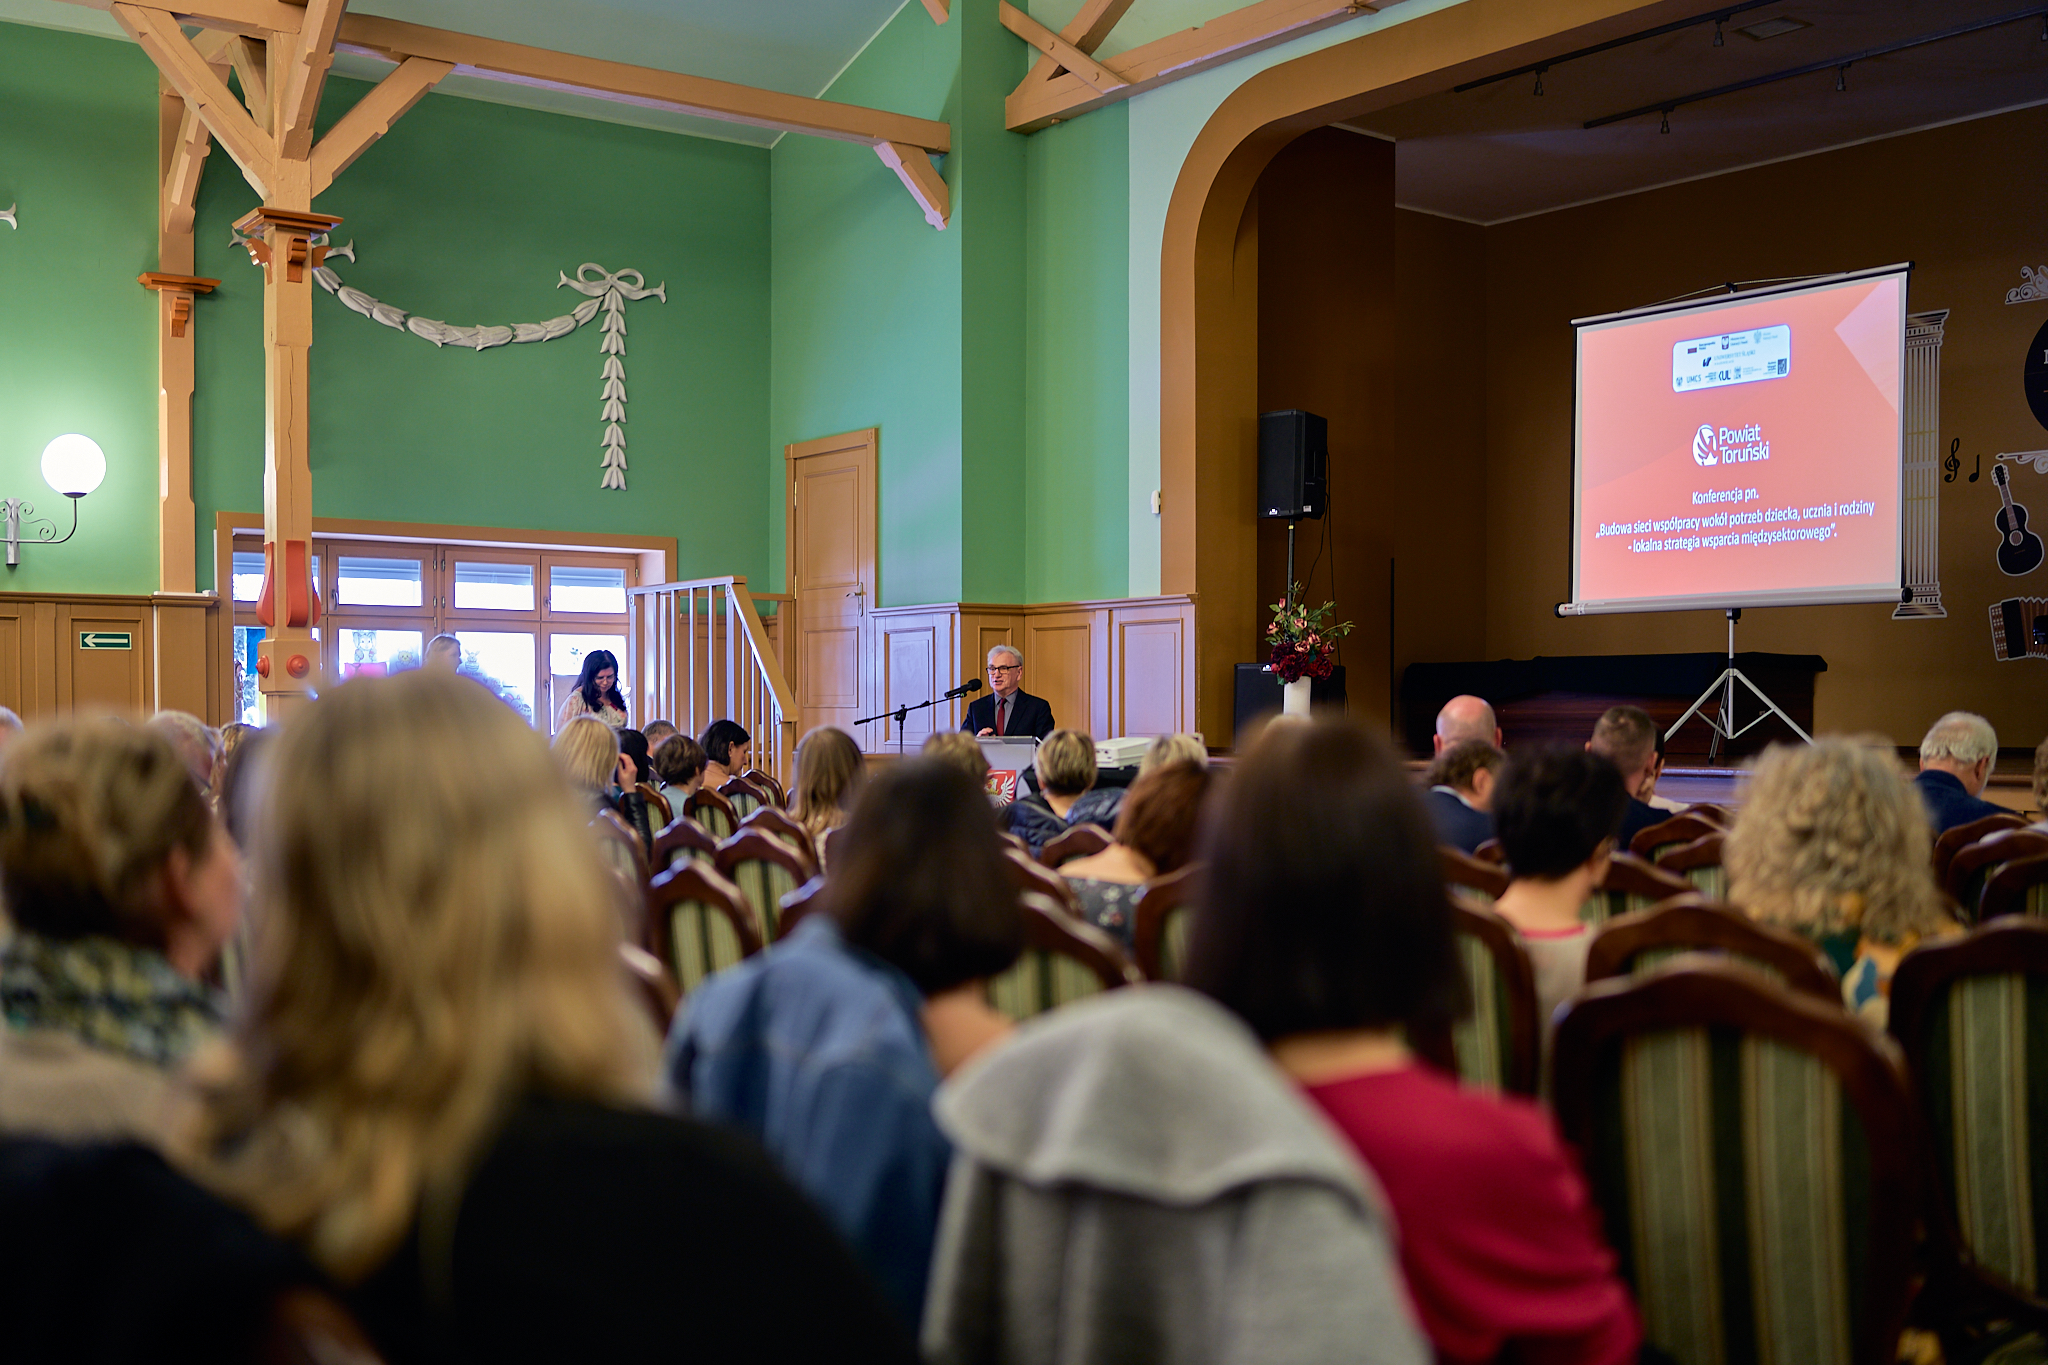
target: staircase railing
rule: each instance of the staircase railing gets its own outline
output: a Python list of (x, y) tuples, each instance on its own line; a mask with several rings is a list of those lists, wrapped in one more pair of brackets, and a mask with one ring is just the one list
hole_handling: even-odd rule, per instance
[[(716, 718), (736, 720), (752, 737), (751, 764), (791, 785), (798, 715), (794, 695), (743, 575), (663, 583), (630, 590), (630, 643), (641, 721), (666, 717), (691, 736), (699, 735)], [(761, 595), (770, 601), (787, 602), (783, 595)]]

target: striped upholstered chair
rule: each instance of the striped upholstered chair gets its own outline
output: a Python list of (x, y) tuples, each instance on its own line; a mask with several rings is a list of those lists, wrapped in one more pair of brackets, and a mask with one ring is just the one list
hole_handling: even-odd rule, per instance
[(1611, 919), (1597, 931), (1587, 951), (1587, 981), (1644, 975), (1687, 953), (1715, 953), (1737, 960), (1798, 991), (1837, 1005), (1841, 1000), (1841, 986), (1824, 952), (1810, 939), (1752, 920), (1738, 909), (1697, 896), (1681, 896), (1648, 910)]
[(1683, 1365), (1778, 1361), (1817, 1365), (1893, 1365), (1910, 1294), (1919, 1173), (1903, 1065), (1892, 1042), (1839, 1007), (1791, 991), (1738, 963), (1699, 959), (1636, 979), (1595, 982), (1560, 1011), (1554, 1042), (1554, 1099), (1560, 1127), (1578, 1150), (1608, 1238), (1641, 1310), (1646, 1342)]
[(1185, 963), (1190, 911), (1200, 864), (1190, 863), (1172, 872), (1156, 876), (1146, 883), (1135, 904), (1133, 928), (1133, 955), (1143, 975), (1151, 981), (1179, 980)]
[(1983, 893), (1991, 877), (2007, 864), (2026, 858), (2048, 854), (2048, 834), (2030, 830), (1997, 830), (1983, 839), (1957, 850), (1951, 859), (1943, 878), (1945, 891), (1963, 909), (1966, 923), (1980, 922)]
[(716, 839), (721, 840), (736, 832), (740, 817), (728, 800), (717, 792), (706, 788), (701, 788), (685, 801), (683, 813), (693, 819)]
[(1457, 944), (1471, 990), (1472, 1010), (1450, 1029), (1415, 1029), (1409, 1041), (1423, 1058), (1472, 1086), (1533, 1096), (1538, 1088), (1541, 1028), (1531, 963), (1518, 934), (1506, 921), (1484, 907), (1453, 898), (1452, 907)]
[[(1904, 1050), (1915, 1082), (1925, 1152), (1935, 1175), (1929, 1220), (1936, 1262), (1925, 1301), (1940, 1314), (1950, 1359), (2048, 1359), (2048, 1192), (2048, 1134), (2039, 1130), (2048, 1109), (2048, 937), (2048, 924), (2013, 917), (1907, 954), (1892, 977), (1889, 1028)], [(2016, 1324), (2002, 1335), (2037, 1334), (1995, 1357), (1986, 1348), (1984, 1323), (2001, 1320)]]
[(1105, 990), (1142, 983), (1142, 976), (1111, 937), (1067, 912), (1061, 904), (1037, 892), (1026, 891), (1019, 895), (1019, 912), (1024, 917), (1026, 945), (1016, 965), (989, 982), (990, 1004), (1014, 1019), (1022, 1020)]
[(1695, 888), (1682, 878), (1632, 855), (1616, 853), (1610, 860), (1607, 876), (1581, 909), (1580, 919), (1596, 927), (1611, 918), (1648, 909), (1673, 896), (1693, 892)]
[(2024, 914), (2048, 919), (2048, 855), (2038, 855), (2008, 862), (1995, 869), (1987, 881), (1980, 902), (1981, 918), (1988, 921), (2001, 916)]
[(1453, 897), (1489, 909), (1505, 890), (1509, 882), (1508, 874), (1501, 865), (1482, 861), (1453, 847), (1439, 845), (1437, 849), (1442, 876)]
[(1660, 870), (1682, 877), (1707, 900), (1719, 902), (1727, 900), (1727, 876), (1724, 864), (1725, 832), (1715, 831), (1689, 842), (1663, 849), (1653, 861)]
[(656, 836), (649, 861), (653, 874), (665, 870), (680, 857), (709, 862), (715, 858), (718, 841), (693, 819), (687, 816), (679, 816), (660, 830)]
[(762, 789), (740, 776), (734, 775), (717, 789), (719, 795), (725, 798), (732, 808), (736, 819), (743, 819), (764, 804), (769, 804)]
[(1659, 854), (1710, 834), (1726, 832), (1726, 825), (1696, 813), (1682, 812), (1637, 832), (1627, 851), (1652, 863), (1660, 862)]
[(757, 919), (737, 886), (708, 864), (691, 859), (679, 862), (647, 882), (643, 947), (672, 973), (677, 988), (685, 996), (707, 976), (761, 951), (764, 941)]
[(763, 805), (740, 821), (740, 828), (760, 828), (797, 848), (814, 864), (818, 862), (818, 851), (816, 843), (809, 832), (782, 808), (775, 805)]
[(814, 863), (797, 848), (762, 828), (745, 827), (719, 843), (713, 866), (740, 888), (762, 929), (765, 941), (771, 942), (781, 937), (778, 918), (781, 898), (806, 883), (818, 872)]

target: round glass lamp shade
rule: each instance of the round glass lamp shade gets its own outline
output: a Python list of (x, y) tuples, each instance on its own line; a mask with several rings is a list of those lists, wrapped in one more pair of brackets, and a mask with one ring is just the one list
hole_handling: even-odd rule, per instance
[(55, 490), (68, 496), (81, 497), (97, 489), (105, 477), (106, 461), (101, 447), (89, 437), (74, 433), (59, 436), (47, 445), (41, 459), (41, 469), (47, 483)]

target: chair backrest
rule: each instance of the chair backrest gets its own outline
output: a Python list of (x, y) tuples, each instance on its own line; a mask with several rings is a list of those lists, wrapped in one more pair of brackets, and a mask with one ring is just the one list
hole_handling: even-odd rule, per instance
[(1684, 895), (1645, 910), (1610, 919), (1596, 931), (1587, 950), (1587, 981), (1644, 975), (1683, 955), (1704, 952), (1724, 954), (1759, 970), (1792, 989), (1839, 1006), (1842, 990), (1825, 953), (1808, 938), (1752, 920), (1735, 907), (1715, 903), (1696, 895)]
[(1490, 838), (1481, 842), (1474, 850), (1472, 856), (1481, 862), (1504, 867), (1506, 859), (1504, 847), (1498, 838)]
[(1022, 853), (1005, 848), (1003, 860), (1014, 888), (1021, 892), (1034, 892), (1047, 896), (1065, 909), (1077, 920), (1081, 918), (1082, 912), (1077, 895), (1059, 874), (1038, 864), (1028, 853)]
[(662, 962), (651, 953), (633, 944), (623, 943), (619, 945), (624, 969), (636, 992), (648, 1010), (658, 1036), (666, 1037), (680, 1003), (681, 993), (674, 979)]
[(741, 775), (763, 795), (767, 802), (777, 808), (784, 808), (787, 804), (786, 793), (782, 785), (775, 777), (757, 768), (750, 768)]
[(2027, 822), (2015, 813), (1994, 813), (1942, 832), (1936, 836), (1932, 852), (1935, 873), (1938, 880), (1945, 880), (1949, 863), (1960, 849), (1981, 840), (1997, 830), (2023, 829)]
[(671, 971), (679, 990), (685, 995), (704, 978), (760, 951), (764, 941), (757, 919), (739, 889), (713, 866), (694, 860), (684, 860), (655, 876), (647, 885), (643, 947)]
[(1014, 1019), (1023, 1020), (1064, 1004), (1122, 986), (1140, 984), (1144, 978), (1112, 938), (1073, 916), (1058, 902), (1031, 890), (1019, 894), (1019, 913), (1024, 919), (1026, 946), (1017, 963), (989, 982), (990, 1004)]
[(1786, 989), (1745, 965), (1699, 958), (1644, 977), (1593, 983), (1559, 1011), (1553, 1045), (1553, 1092), (1560, 1128), (1578, 1151), (1610, 1245), (1639, 1305), (1646, 1344), (1679, 1361), (1795, 1361), (1837, 1365), (1891, 1365), (1910, 1295), (1918, 1184), (1903, 1065), (1891, 1041), (1840, 1007)]
[(629, 940), (639, 938), (645, 931), (641, 921), (642, 891), (649, 871), (646, 850), (639, 837), (616, 811), (603, 808), (592, 817), (586, 826), (596, 837), (603, 863), (610, 876), (613, 898), (621, 918), (621, 929)]
[(1421, 1056), (1471, 1086), (1534, 1096), (1539, 1082), (1541, 1026), (1532, 964), (1513, 926), (1490, 910), (1453, 897), (1451, 910), (1460, 955), (1471, 991), (1472, 1011), (1450, 1028), (1410, 1030), (1410, 1042)]
[(779, 806), (764, 804), (740, 821), (740, 829), (759, 828), (783, 839), (798, 849), (814, 864), (818, 863), (817, 849), (810, 833), (792, 816)]
[(819, 897), (827, 884), (822, 874), (812, 878), (782, 897), (778, 910), (778, 924), (781, 936), (786, 937), (795, 930), (799, 923), (821, 905)]
[(1438, 852), (1443, 878), (1455, 898), (1489, 906), (1504, 893), (1511, 879), (1499, 864), (1484, 862), (1453, 847), (1438, 845)]
[(2025, 914), (2048, 919), (2048, 856), (2038, 855), (2013, 860), (1997, 867), (1987, 880), (1980, 902), (1980, 918), (1987, 921), (1999, 916)]
[(1979, 840), (1956, 850), (1950, 860), (1943, 880), (1945, 889), (1972, 923), (1980, 918), (1980, 903), (1985, 884), (1998, 867), (2015, 860), (2048, 853), (2048, 834), (2023, 829), (1998, 829)]
[(810, 880), (817, 872), (815, 864), (798, 849), (762, 828), (743, 828), (719, 844), (714, 860), (717, 870), (739, 887), (761, 926), (766, 942), (780, 937), (777, 918), (782, 897)]
[(2000, 1297), (2019, 1299), (2037, 1320), (2048, 1311), (2048, 1264), (2044, 1264), (2042, 1239), (2048, 1235), (2048, 1134), (2038, 1131), (2048, 1108), (2048, 1059), (2041, 1042), (2048, 1037), (2048, 925), (2021, 917), (1984, 926), (1960, 937), (1926, 945), (1905, 955), (1892, 976), (1888, 1027), (1905, 1052), (1914, 1085), (1924, 1146), (1935, 1174), (1930, 1223), (1942, 1269)]
[(718, 842), (706, 829), (690, 816), (685, 815), (675, 819), (658, 832), (654, 841), (650, 865), (654, 872), (664, 870), (672, 864), (678, 856), (687, 856), (708, 862), (714, 859)]
[(635, 789), (647, 804), (652, 825), (657, 831), (672, 822), (676, 814), (666, 795), (653, 784), (642, 782)]
[(1682, 812), (1637, 832), (1626, 851), (1655, 863), (1661, 850), (1689, 843), (1705, 835), (1726, 832), (1724, 825), (1696, 814)]
[(1734, 817), (1732, 811), (1724, 805), (1712, 803), (1696, 803), (1686, 806), (1681, 814), (1696, 815), (1712, 821), (1725, 830), (1732, 828)]
[(1097, 823), (1085, 822), (1073, 826), (1043, 845), (1038, 855), (1038, 862), (1047, 868), (1056, 869), (1064, 862), (1099, 853), (1115, 842), (1110, 832)]
[(1013, 832), (1006, 830), (999, 831), (999, 837), (1010, 847), (1029, 856), (1031, 852), (1028, 842)]
[(717, 789), (719, 794), (727, 799), (737, 819), (742, 819), (760, 806), (767, 803), (762, 789), (758, 788), (742, 776), (733, 775)]
[(1690, 883), (1633, 855), (1617, 853), (1611, 857), (1607, 876), (1581, 909), (1581, 921), (1597, 926), (1614, 917), (1646, 909), (1674, 896), (1690, 893), (1694, 889)]
[(349, 1309), (328, 1291), (302, 1284), (284, 1290), (274, 1298), (251, 1351), (244, 1358), (258, 1365), (383, 1365), (386, 1357), (379, 1351)]
[(1703, 896), (1712, 901), (1725, 901), (1727, 897), (1727, 877), (1723, 859), (1726, 834), (1718, 829), (1686, 843), (1664, 847), (1653, 860), (1656, 867), (1684, 878)]
[(721, 794), (706, 788), (701, 788), (686, 800), (684, 812), (716, 839), (723, 839), (736, 832), (740, 818), (729, 801)]
[(1133, 955), (1142, 974), (1151, 981), (1178, 981), (1185, 965), (1189, 912), (1200, 865), (1192, 863), (1147, 881), (1133, 908)]

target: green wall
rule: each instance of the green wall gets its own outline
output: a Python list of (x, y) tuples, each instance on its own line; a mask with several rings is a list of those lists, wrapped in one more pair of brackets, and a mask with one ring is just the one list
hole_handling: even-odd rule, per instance
[(0, 569), (0, 591), (146, 593), (157, 587), (156, 300), (136, 283), (138, 273), (155, 268), (155, 75), (146, 58), (125, 42), (0, 23), (0, 208), (19, 203), (20, 231), (0, 225), (0, 497), (24, 498), (55, 521), (58, 535), (70, 527), (71, 508), (42, 481), (39, 456), (50, 438), (74, 430), (93, 437), (107, 453), (108, 473), (100, 489), (80, 502), (78, 534), (63, 547), (24, 547), (17, 570)]
[[(768, 497), (759, 452), (766, 442), (769, 271), (768, 152), (753, 148), (442, 96), (428, 96), (341, 176), (315, 207), (344, 218), (335, 240), (356, 242), (358, 262), (333, 261), (344, 282), (410, 312), (458, 324), (540, 321), (567, 312), (585, 297), (556, 283), (584, 262), (639, 271), (668, 296), (626, 304), (627, 490), (600, 490), (600, 335), (595, 321), (556, 341), (474, 351), (433, 345), (349, 311), (325, 291), (315, 293), (310, 405), (315, 515), (678, 537), (683, 577), (740, 572), (758, 580), (766, 567)], [(211, 586), (213, 512), (262, 506), (262, 276), (230, 239), (229, 225), (257, 202), (225, 156), (215, 152), (201, 190), (196, 269), (224, 283), (199, 305), (194, 440), (201, 587)], [(322, 106), (323, 124), (338, 118), (368, 86), (335, 79)]]

